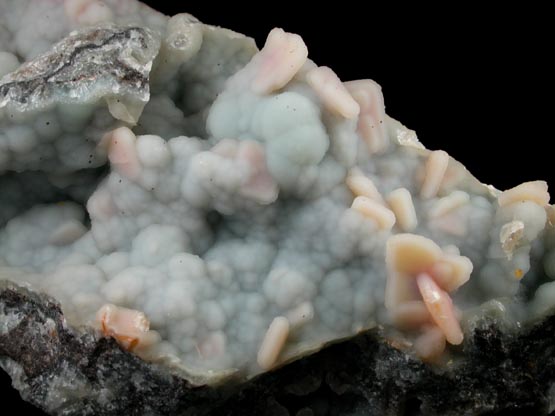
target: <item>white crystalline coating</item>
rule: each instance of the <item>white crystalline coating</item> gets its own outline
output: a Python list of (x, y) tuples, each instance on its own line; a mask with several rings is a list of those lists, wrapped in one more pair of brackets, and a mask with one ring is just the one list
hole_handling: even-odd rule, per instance
[[(0, 4), (0, 74), (8, 71), (0, 85), (7, 106), (0, 113), (0, 276), (47, 292), (60, 301), (70, 325), (93, 324), (98, 311), (110, 303), (112, 314), (101, 314), (106, 334), (147, 360), (172, 360), (193, 380), (216, 382), (233, 372), (250, 377), (328, 343), (378, 324), (405, 338), (422, 359), (435, 361), (447, 345), (463, 342), (465, 310), (497, 298), (511, 299), (531, 317), (540, 316), (555, 305), (551, 280), (555, 278), (555, 214), (544, 182), (529, 182), (503, 193), (481, 184), (443, 151), (427, 151), (414, 133), (386, 115), (381, 88), (371, 80), (341, 82), (336, 73), (309, 60), (307, 47), (299, 36), (274, 29), (260, 53), (251, 39), (227, 30), (206, 25), (186, 13), (167, 18), (132, 0), (20, 0), (24, 11), (16, 17), (4, 1)], [(98, 100), (81, 98), (82, 84), (51, 86), (48, 104), (33, 94), (34, 111), (26, 111), (24, 97), (5, 86), (21, 65), (30, 62), (62, 40), (70, 51), (83, 32), (106, 36), (108, 32), (94, 31), (108, 20), (113, 35), (153, 41), (143, 50), (138, 42), (109, 44), (101, 57), (106, 71), (114, 67), (109, 54), (125, 43), (126, 62), (142, 70), (140, 97), (150, 97), (144, 109), (131, 99), (111, 93)], [(89, 58), (68, 69), (84, 77), (93, 91), (107, 91)], [(134, 323), (133, 315), (149, 320), (150, 330)], [(122, 88), (121, 80), (110, 83), (111, 92)], [(22, 110), (9, 116), (13, 105)], [(532, 302), (523, 301), (535, 290)]]

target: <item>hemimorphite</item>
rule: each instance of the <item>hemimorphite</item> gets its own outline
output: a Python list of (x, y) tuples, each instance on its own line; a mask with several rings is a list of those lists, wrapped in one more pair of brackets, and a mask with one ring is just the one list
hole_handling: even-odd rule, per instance
[[(392, 336), (404, 336), (423, 359), (438, 359), (447, 344), (457, 345), (464, 341), (465, 311), (497, 298), (514, 306), (508, 320), (536, 319), (553, 305), (553, 212), (545, 182), (530, 182), (503, 193), (480, 183), (442, 150), (427, 151), (411, 131), (386, 115), (381, 88), (371, 80), (342, 82), (330, 68), (318, 66), (308, 58), (308, 49), (300, 37), (274, 28), (260, 52), (250, 38), (203, 24), (188, 14), (166, 18), (133, 1), (67, 0), (47, 9), (65, 29), (33, 45), (36, 34), (26, 27), (17, 30), (0, 20), (17, 39), (0, 54), (0, 160), (2, 195), (0, 243), (0, 276), (46, 291), (60, 301), (71, 324), (95, 324), (106, 336), (113, 336), (125, 347), (150, 360), (169, 360), (193, 374), (217, 378), (235, 372), (249, 377), (332, 341), (380, 324), (392, 329)], [(23, 197), (16, 187), (21, 183), (41, 191), (36, 197)], [(0, 6), (3, 17), (16, 7), (4, 1)], [(28, 0), (39, 10), (44, 3)], [(19, 67), (18, 56), (29, 62)]]

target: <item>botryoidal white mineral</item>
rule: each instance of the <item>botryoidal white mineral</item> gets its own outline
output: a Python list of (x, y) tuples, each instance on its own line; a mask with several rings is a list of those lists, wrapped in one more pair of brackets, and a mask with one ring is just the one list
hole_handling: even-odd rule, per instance
[(538, 319), (555, 304), (554, 210), (544, 181), (528, 182), (504, 192), (480, 183), (444, 151), (427, 151), (413, 132), (386, 115), (381, 88), (371, 80), (342, 82), (332, 69), (314, 64), (301, 37), (274, 28), (260, 52), (249, 37), (201, 23), (186, 13), (168, 18), (133, 0), (0, 0), (0, 277), (48, 293), (59, 300), (71, 325), (94, 325), (102, 336), (113, 336), (122, 346), (146, 359), (179, 366), (190, 379), (211, 382), (233, 373), (250, 377), (328, 343), (380, 324), (423, 360), (437, 360), (464, 341), (470, 317), (495, 308), (505, 321), (520, 322)]

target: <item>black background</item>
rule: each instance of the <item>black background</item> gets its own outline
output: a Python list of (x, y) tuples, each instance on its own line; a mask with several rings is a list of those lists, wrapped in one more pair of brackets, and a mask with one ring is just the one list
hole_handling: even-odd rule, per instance
[[(232, 2), (222, 6), (209, 2), (184, 2), (179, 7), (158, 1), (145, 1), (151, 6), (167, 14), (189, 12), (204, 22), (229, 28), (253, 36), (261, 48), (268, 32), (277, 26), (302, 35), (309, 49), (311, 59), (321, 65), (331, 66), (343, 80), (371, 78), (382, 85), (388, 114), (416, 131), (420, 139), (428, 148), (445, 150), (461, 161), (482, 181), (503, 189), (527, 180), (546, 179), (555, 190), (552, 143), (555, 137), (553, 129), (554, 92), (553, 67), (549, 62), (553, 54), (552, 27), (547, 10), (506, 6), (489, 10), (467, 5), (456, 7), (414, 7), (409, 9), (396, 5), (386, 10), (371, 2), (333, 2), (334, 6), (306, 6), (304, 11), (298, 10), (305, 3), (259, 2), (255, 8)], [(9, 377), (0, 372), (0, 396), (2, 400), (2, 415), (23, 412), (28, 415), (42, 414), (20, 400), (17, 392), (9, 388)], [(14, 405), (11, 412), (5, 412), (11, 401)]]

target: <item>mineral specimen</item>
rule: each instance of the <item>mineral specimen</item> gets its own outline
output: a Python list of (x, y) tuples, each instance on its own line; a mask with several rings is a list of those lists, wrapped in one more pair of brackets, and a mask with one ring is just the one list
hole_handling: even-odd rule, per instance
[[(274, 376), (263, 373), (319, 350), (331, 342), (352, 337), (355, 344), (366, 337), (372, 351), (385, 347), (384, 338), (405, 352), (391, 350), (384, 356), (400, 360), (428, 375), (425, 361), (445, 369), (458, 359), (462, 375), (472, 380), (464, 354), (480, 343), (480, 326), (496, 314), (492, 331), (506, 331), (541, 320), (552, 311), (555, 270), (555, 215), (545, 181), (528, 182), (503, 192), (480, 183), (444, 151), (427, 151), (413, 132), (386, 115), (380, 86), (370, 80), (342, 82), (332, 69), (313, 63), (302, 37), (274, 28), (259, 52), (251, 38), (201, 23), (187, 13), (168, 18), (132, 0), (18, 1), (0, 0), (0, 72), (0, 278), (14, 282), (0, 286), (0, 363), (28, 399), (53, 414), (116, 414), (141, 409), (146, 414), (225, 412), (218, 401), (233, 402), (229, 392), (216, 386), (246, 381), (243, 393)], [(143, 408), (131, 403), (141, 390), (128, 389), (127, 375), (145, 380)], [(41, 23), (16, 27), (9, 14), (26, 9), (23, 18)], [(516, 342), (499, 336), (511, 355), (528, 335), (524, 332)], [(127, 398), (113, 408), (103, 394)], [(49, 19), (57, 21), (57, 29), (40, 34)], [(32, 292), (44, 292), (60, 303), (65, 319), (52, 299)], [(375, 409), (391, 409), (393, 405), (375, 402)], [(430, 413), (446, 410), (426, 402)], [(483, 406), (502, 400), (494, 394)], [(24, 340), (32, 353), (21, 355)], [(131, 370), (115, 369), (126, 362)]]

